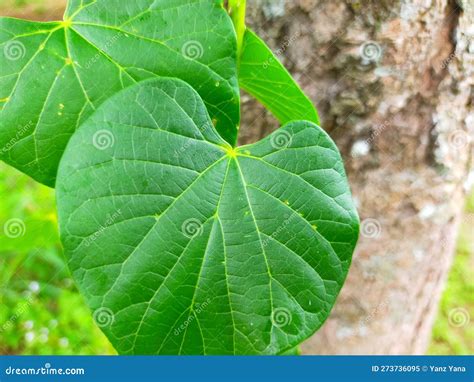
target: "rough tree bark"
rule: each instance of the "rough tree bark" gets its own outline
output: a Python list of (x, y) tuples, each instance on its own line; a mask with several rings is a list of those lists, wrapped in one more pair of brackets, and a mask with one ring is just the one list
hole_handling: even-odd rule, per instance
[[(330, 317), (321, 330), (302, 346), (305, 354), (423, 354), (427, 347), (439, 299), (453, 255), (458, 223), (463, 209), (467, 175), (472, 167), (474, 127), (473, 89), (474, 79), (474, 1), (432, 0), (381, 1), (377, 0), (295, 0), (250, 0), (249, 22), (270, 44), (319, 108), (323, 127), (333, 136), (345, 156), (347, 170), (363, 224), (361, 237), (347, 282)], [(242, 143), (248, 143), (268, 134), (278, 123), (247, 96), (245, 104)]]

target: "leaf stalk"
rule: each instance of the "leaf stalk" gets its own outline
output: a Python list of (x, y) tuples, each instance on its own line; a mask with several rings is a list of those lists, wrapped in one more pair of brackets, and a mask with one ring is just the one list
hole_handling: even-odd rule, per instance
[(233, 22), (237, 37), (237, 56), (240, 63), (240, 61), (245, 31), (246, 31), (246, 25), (245, 21), (246, 17), (246, 0), (229, 0), (228, 5), (228, 11), (230, 15)]

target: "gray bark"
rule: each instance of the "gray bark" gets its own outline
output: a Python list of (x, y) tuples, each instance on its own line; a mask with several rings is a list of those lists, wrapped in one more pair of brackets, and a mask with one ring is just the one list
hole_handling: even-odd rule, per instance
[[(342, 152), (362, 222), (362, 233), (348, 278), (332, 314), (320, 331), (302, 345), (305, 354), (423, 354), (426, 350), (439, 300), (453, 255), (456, 236), (467, 187), (466, 180), (472, 167), (474, 132), (473, 88), (474, 82), (474, 1), (456, 2), (447, 0), (359, 1), (308, 0), (282, 1), (250, 0), (249, 24), (270, 44), (318, 107), (323, 127), (333, 136)], [(266, 135), (277, 126), (276, 121), (255, 102), (245, 97), (242, 143), (252, 142)]]

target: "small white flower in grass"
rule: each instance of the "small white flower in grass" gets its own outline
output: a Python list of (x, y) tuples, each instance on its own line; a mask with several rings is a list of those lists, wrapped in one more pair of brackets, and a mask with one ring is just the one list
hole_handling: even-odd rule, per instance
[(26, 342), (30, 343), (34, 341), (36, 336), (35, 337), (35, 333), (31, 331), (30, 331), (26, 333), (24, 338)]
[(36, 281), (31, 281), (28, 286), (29, 290), (35, 294), (37, 294), (40, 290), (40, 284)]
[(67, 348), (69, 346), (69, 342), (68, 338), (62, 337), (64, 338), (60, 338), (58, 342), (60, 347), (65, 348)]
[(38, 337), (38, 341), (42, 343), (47, 343), (49, 339), (49, 336), (46, 334), (40, 334)]
[(25, 321), (23, 325), (26, 330), (30, 330), (33, 329), (34, 325), (34, 322), (31, 320), (27, 320), (29, 321)]

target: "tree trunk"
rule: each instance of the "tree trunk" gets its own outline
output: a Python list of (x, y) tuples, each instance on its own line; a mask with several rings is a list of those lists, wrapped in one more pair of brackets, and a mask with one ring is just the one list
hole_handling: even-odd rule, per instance
[[(452, 258), (458, 225), (463, 208), (469, 170), (472, 166), (474, 127), (473, 91), (474, 75), (474, 1), (468, 0), (457, 3), (453, 0), (409, 0), (401, 1), (337, 0), (256, 0), (250, 1), (249, 23), (272, 47), (319, 108), (323, 127), (333, 136), (342, 152), (362, 222), (361, 237), (346, 284), (330, 317), (320, 331), (302, 346), (305, 354), (423, 354), (426, 350), (439, 300)], [(249, 97), (245, 97), (242, 143), (252, 142), (266, 135), (277, 126), (275, 120)]]

